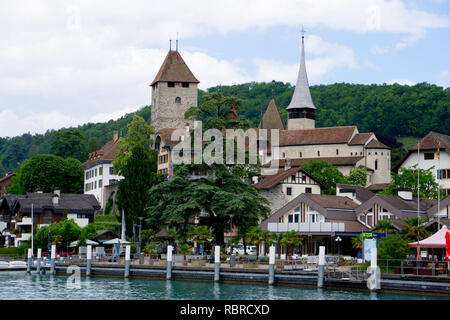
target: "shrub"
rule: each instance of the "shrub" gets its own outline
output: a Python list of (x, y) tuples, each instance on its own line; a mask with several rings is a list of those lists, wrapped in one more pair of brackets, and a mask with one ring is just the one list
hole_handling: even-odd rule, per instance
[(11, 247), (7, 248), (0, 248), (0, 255), (9, 256), (19, 255), (18, 254), (18, 248), (16, 247)]
[(24, 255), (25, 252), (27, 252), (27, 249), (32, 247), (30, 245), (28, 242), (26, 242), (22, 243), (19, 247), (17, 247), (18, 254), (20, 255)]

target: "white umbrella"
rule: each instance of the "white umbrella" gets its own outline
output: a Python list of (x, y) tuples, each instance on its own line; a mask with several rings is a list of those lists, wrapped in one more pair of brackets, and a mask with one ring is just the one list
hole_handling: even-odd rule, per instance
[(118, 239), (120, 238), (116, 238), (114, 239), (113, 239), (103, 242), (103, 244), (130, 244), (132, 243), (124, 240)]
[[(86, 245), (98, 245), (98, 243), (94, 241), (88, 239), (87, 241), (86, 239)], [(78, 244), (79, 240), (75, 241), (74, 241), (70, 243), (69, 247), (76, 247)]]

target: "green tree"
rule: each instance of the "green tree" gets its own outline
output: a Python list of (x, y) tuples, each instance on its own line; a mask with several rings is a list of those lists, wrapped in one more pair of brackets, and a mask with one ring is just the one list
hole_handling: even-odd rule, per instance
[(77, 129), (69, 128), (71, 129), (67, 129), (56, 131), (53, 136), (53, 140), (51, 144), (51, 150), (54, 154), (63, 158), (72, 157), (70, 158), (75, 158), (81, 161), (85, 160), (87, 156), (85, 141), (85, 137), (81, 131)]
[(12, 191), (22, 195), (27, 192), (33, 192), (37, 189), (40, 189), (44, 192), (49, 193), (53, 192), (58, 187), (62, 193), (83, 193), (83, 170), (79, 168), (80, 163), (78, 160), (70, 158), (64, 159), (60, 157), (52, 155), (37, 155), (26, 161), (22, 164), (16, 178), (13, 182)]
[(145, 149), (142, 145), (134, 145), (131, 150), (131, 155), (126, 161), (121, 168), (121, 174), (125, 178), (119, 181), (116, 201), (120, 210), (124, 209), (127, 229), (128, 234), (130, 234), (132, 229), (133, 224), (138, 224), (138, 217), (145, 217), (145, 210), (149, 203), (148, 192), (157, 180), (157, 174), (151, 170), (154, 165), (150, 156), (150, 151)]
[(202, 226), (190, 225), (188, 230), (187, 233), (187, 239), (191, 242), (197, 242), (196, 252), (198, 254), (200, 245), (204, 245), (205, 242), (213, 239), (211, 232), (208, 228), (207, 226)]
[[(412, 190), (413, 196), (417, 198), (418, 190), (417, 184), (418, 180), (418, 172), (420, 172), (420, 198), (426, 198), (437, 199), (438, 193), (438, 185), (435, 181), (432, 171), (433, 171), (434, 167), (427, 169), (423, 169), (417, 170), (417, 164), (412, 169), (404, 168), (400, 168), (398, 173), (392, 173), (392, 181), (390, 185), (384, 190), (379, 194), (396, 195), (398, 190), (407, 189)], [(441, 192), (442, 199), (446, 194), (441, 191)]]
[(254, 226), (253, 228), (252, 226), (246, 235), (247, 240), (248, 238), (248, 243), (256, 246), (256, 254), (258, 258), (259, 254), (260, 245), (263, 241), (263, 230), (262, 228), (258, 226)]
[(346, 183), (346, 179), (344, 175), (334, 166), (330, 164), (325, 161), (315, 161), (311, 160), (310, 162), (302, 165), (302, 168), (311, 174), (316, 178), (326, 185), (329, 189), (324, 190), (324, 193), (334, 195), (336, 194), (336, 183)]
[(405, 219), (406, 224), (403, 228), (401, 233), (405, 236), (403, 237), (409, 241), (407, 242), (417, 241), (422, 240), (430, 236), (431, 236), (431, 232), (427, 230), (426, 224), (427, 220), (428, 219), (419, 218), (415, 217), (412, 217)]
[(280, 242), (280, 245), (286, 247), (286, 256), (292, 255), (294, 252), (295, 247), (296, 247), (303, 244), (303, 237), (298, 234), (295, 230), (291, 230), (291, 231), (285, 233), (283, 237)]
[[(407, 255), (411, 254), (411, 250), (408, 246), (408, 242), (403, 238), (399, 235), (389, 235), (385, 238), (380, 238), (378, 241), (378, 258), (381, 260), (393, 259), (397, 260), (401, 260), (406, 259)], [(393, 262), (389, 262), (390, 265), (394, 265)]]
[(374, 232), (380, 233), (393, 234), (398, 233), (397, 229), (394, 226), (392, 221), (390, 220), (379, 220), (375, 228)]
[[(150, 135), (154, 134), (155, 132), (153, 127), (147, 124), (147, 123), (141, 116), (134, 115), (133, 120), (127, 125), (128, 131), (127, 135), (119, 142), (119, 153), (113, 163), (115, 172), (122, 175), (122, 171), (129, 157), (131, 157), (133, 148), (136, 147), (141, 147), (145, 150), (150, 150), (150, 147), (153, 141), (150, 139)], [(139, 148), (135, 149), (139, 151)]]
[(349, 175), (346, 179), (348, 184), (362, 186), (366, 186), (367, 182), (367, 171), (364, 169), (358, 168), (354, 168), (350, 171)]
[(97, 138), (94, 136), (95, 137), (90, 137), (88, 141), (87, 150), (88, 153), (94, 152), (100, 149), (100, 144)]
[(277, 250), (279, 256), (280, 258), (281, 251), (281, 247), (283, 243), (283, 238), (285, 237), (285, 233), (272, 233), (272, 242), (276, 244)]
[(357, 235), (359, 236), (353, 237), (351, 238), (352, 248), (356, 249), (360, 249), (361, 250), (363, 245), (362, 236), (363, 235)]

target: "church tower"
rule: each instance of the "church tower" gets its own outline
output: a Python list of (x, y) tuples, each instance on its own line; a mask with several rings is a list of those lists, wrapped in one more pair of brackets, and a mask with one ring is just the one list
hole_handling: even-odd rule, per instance
[(288, 112), (287, 130), (307, 129), (315, 128), (315, 116), (316, 108), (313, 103), (310, 92), (305, 63), (304, 44), (304, 35), (302, 35), (302, 44), (300, 68), (299, 71), (296, 85), (292, 99), (289, 105), (286, 109)]
[(178, 48), (174, 51), (170, 49), (164, 61), (151, 85), (152, 89), (151, 125), (155, 127), (156, 132), (163, 128), (185, 128), (186, 125), (193, 126), (193, 122), (184, 119), (184, 114), (190, 107), (197, 106), (198, 102), (198, 98), (197, 87), (199, 82), (192, 73), (179, 53)]

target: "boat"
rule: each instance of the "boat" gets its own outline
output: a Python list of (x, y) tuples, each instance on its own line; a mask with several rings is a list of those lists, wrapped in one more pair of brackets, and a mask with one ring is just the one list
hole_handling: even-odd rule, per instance
[(8, 269), (9, 263), (4, 261), (0, 261), (0, 270), (4, 270)]
[(8, 270), (9, 269), (26, 269), (27, 267), (27, 263), (23, 261), (11, 261), (9, 264)]

